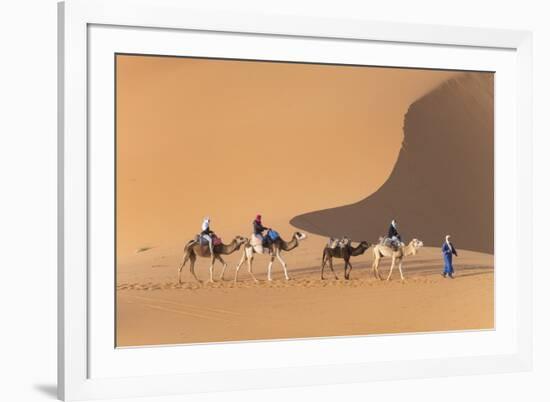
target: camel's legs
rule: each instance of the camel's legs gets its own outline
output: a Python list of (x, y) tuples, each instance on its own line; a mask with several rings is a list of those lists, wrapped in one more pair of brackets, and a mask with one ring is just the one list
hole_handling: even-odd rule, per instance
[(324, 252), (322, 257), (321, 274), (321, 280), (325, 280), (324, 279), (323, 273), (324, 275), (324, 270), (326, 263), (326, 256)]
[(399, 270), (401, 278), (401, 281), (404, 281), (404, 278), (402, 270), (402, 259), (400, 259), (399, 262)]
[(201, 282), (197, 276), (195, 272), (194, 267), (196, 259), (196, 257), (195, 255), (191, 255), (190, 258), (190, 271), (191, 273), (197, 281), (197, 282)]
[(391, 279), (392, 273), (393, 270), (395, 265), (396, 259), (395, 257), (392, 257), (392, 261), (390, 269), (388, 276), (386, 280), (389, 281)]
[(378, 269), (378, 268), (380, 261), (380, 257), (377, 255), (375, 255), (375, 258), (373, 262), (372, 269), (373, 274), (375, 278), (380, 279), (381, 279)]
[(276, 253), (276, 255), (281, 264), (282, 264), (284, 272), (285, 278), (287, 280), (291, 279), (290, 278), (287, 271), (287, 266), (285, 262), (280, 255), (279, 250), (277, 250)]
[(241, 259), (236, 267), (234, 282), (236, 283), (237, 281), (238, 276), (238, 272), (241, 266), (244, 262), (246, 258), (246, 251), (243, 251), (243, 253)]
[(212, 283), (214, 282), (213, 277), (213, 269), (215, 261), (215, 256), (212, 256), (211, 258), (211, 262), (209, 270), (210, 277), (209, 282)]
[(189, 254), (186, 252), (183, 259), (182, 263), (179, 268), (178, 273), (178, 283), (181, 284), (181, 273), (184, 266), (188, 260), (189, 258)]
[(268, 281), (272, 281), (272, 267), (274, 260), (275, 257), (272, 253), (270, 256), (270, 261), (268, 265), (267, 276)]
[(258, 281), (254, 275), (252, 271), (252, 264), (254, 257), (252, 253), (250, 256), (247, 256), (248, 271), (252, 278), (255, 282), (259, 282)]
[(329, 266), (331, 270), (334, 275), (335, 279), (338, 279), (338, 277), (333, 267), (333, 264), (332, 257), (329, 257)]
[(344, 278), (349, 280), (351, 271), (352, 269), (352, 265), (349, 260), (347, 262), (346, 260), (346, 265), (350, 266), (349, 267), (349, 271), (348, 269), (346, 276), (346, 278)]
[(222, 281), (224, 280), (224, 276), (226, 268), (227, 268), (227, 264), (220, 255), (217, 255), (216, 258), (218, 260), (223, 264), (222, 271), (220, 276), (220, 280)]

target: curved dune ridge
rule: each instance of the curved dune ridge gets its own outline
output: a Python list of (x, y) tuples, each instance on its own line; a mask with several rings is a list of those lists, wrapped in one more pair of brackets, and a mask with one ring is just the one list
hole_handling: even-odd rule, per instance
[(454, 243), (460, 248), (493, 254), (493, 159), (493, 132), (494, 128), (493, 111), (493, 73), (466, 73), (449, 80), (411, 104), (404, 118), (404, 138), (397, 161), (389, 178), (375, 193), (354, 204), (306, 213), (293, 218), (290, 222), (295, 227), (324, 236), (349, 236), (355, 240), (374, 239), (383, 234), (392, 218), (398, 219), (400, 231), (406, 240), (415, 237), (422, 239), (426, 245), (439, 246), (447, 234), (452, 234)]

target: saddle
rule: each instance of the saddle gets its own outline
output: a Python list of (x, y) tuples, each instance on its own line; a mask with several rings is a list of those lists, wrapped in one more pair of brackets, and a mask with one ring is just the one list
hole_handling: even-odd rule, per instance
[(383, 246), (390, 247), (392, 250), (397, 251), (402, 244), (398, 239), (394, 239), (386, 237), (381, 237), (379, 243), (379, 244)]
[[(209, 243), (207, 239), (203, 236), (199, 234), (198, 233), (195, 237), (194, 241), (200, 245), (202, 246), (207, 245)], [(222, 244), (222, 239), (213, 233), (211, 236), (212, 240), (212, 245), (215, 246)]]
[(351, 240), (346, 237), (341, 238), (343, 239), (335, 238), (329, 238), (328, 243), (328, 247), (332, 249), (334, 249), (338, 247), (342, 248), (348, 246), (351, 242)]
[(279, 233), (272, 229), (269, 229), (267, 233), (267, 237), (271, 240), (274, 241), (280, 238), (280, 237)]

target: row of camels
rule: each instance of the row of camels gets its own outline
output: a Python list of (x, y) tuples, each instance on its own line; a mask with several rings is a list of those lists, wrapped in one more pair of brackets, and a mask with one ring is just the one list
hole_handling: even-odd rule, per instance
[[(301, 241), (306, 239), (306, 234), (296, 231), (289, 242), (280, 238), (270, 243), (268, 247), (264, 247), (253, 234), (250, 239), (238, 235), (228, 244), (219, 244), (214, 246), (212, 256), (207, 245), (202, 245), (194, 240), (189, 241), (185, 246), (183, 260), (178, 271), (178, 282), (182, 283), (181, 277), (182, 269), (189, 260), (190, 266), (190, 272), (199, 283), (200, 281), (195, 272), (195, 265), (197, 257), (210, 258), (209, 277), (209, 282), (214, 282), (213, 275), (215, 262), (219, 261), (222, 265), (220, 280), (223, 281), (227, 265), (222, 256), (231, 254), (239, 250), (244, 246), (243, 254), (235, 270), (234, 282), (238, 281), (239, 270), (246, 260), (249, 275), (254, 281), (258, 282), (252, 270), (253, 261), (256, 254), (268, 255), (269, 259), (267, 270), (267, 280), (272, 281), (272, 268), (274, 260), (277, 259), (283, 268), (285, 279), (290, 280), (286, 263), (281, 255), (282, 251), (288, 252), (298, 247)], [(372, 247), (374, 259), (372, 267), (372, 272), (375, 278), (382, 280), (379, 270), (380, 260), (385, 257), (391, 258), (391, 265), (386, 281), (390, 281), (395, 265), (399, 270), (402, 282), (404, 278), (402, 267), (403, 259), (408, 256), (415, 255), (423, 245), (422, 241), (413, 238), (408, 244), (402, 244), (396, 248), (386, 245), (382, 240)], [(333, 267), (333, 258), (344, 259), (344, 279), (349, 280), (352, 267), (350, 261), (351, 257), (364, 254), (372, 245), (363, 241), (354, 247), (351, 242), (341, 247), (332, 248), (327, 245), (323, 250), (321, 266), (321, 279), (324, 280), (324, 270), (327, 263), (335, 278), (339, 279)]]

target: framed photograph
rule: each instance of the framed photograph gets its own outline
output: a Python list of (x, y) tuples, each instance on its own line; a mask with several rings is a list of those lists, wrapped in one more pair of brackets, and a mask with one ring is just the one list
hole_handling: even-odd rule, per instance
[(249, 15), (186, 9), (176, 0), (68, 0), (59, 5), (59, 397), (65, 400), (127, 397), (517, 371), (531, 369), (531, 300), (532, 256), (524, 251), (532, 243), (531, 146), (531, 36), (530, 32), (268, 15)]

